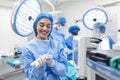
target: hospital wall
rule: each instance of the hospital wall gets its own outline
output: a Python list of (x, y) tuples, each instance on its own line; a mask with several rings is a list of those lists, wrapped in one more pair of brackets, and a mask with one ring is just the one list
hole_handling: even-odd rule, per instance
[[(69, 26), (75, 24), (79, 25), (81, 29), (80, 33), (79, 34), (79, 35), (86, 36), (92, 36), (92, 31), (88, 30), (83, 24), (82, 21), (81, 21), (77, 23), (75, 23), (75, 20), (79, 19), (80, 20), (82, 19), (83, 15), (85, 12), (86, 11), (91, 8), (97, 7), (93, 1), (89, 0), (87, 1), (82, 3), (82, 1), (72, 2), (62, 3), (62, 6), (61, 4), (56, 6), (56, 9), (64, 12), (61, 14), (66, 17), (68, 21), (65, 29), (64, 30), (67, 36), (68, 36), (70, 35), (67, 30), (68, 30)], [(113, 37), (116, 42), (119, 41), (120, 41), (120, 32), (118, 32), (118, 29), (120, 29), (120, 17), (119, 13), (120, 15), (120, 11), (119, 7), (120, 9), (120, 4), (118, 4), (114, 6), (102, 7), (100, 8), (102, 8), (107, 12), (109, 16), (108, 20), (109, 20), (107, 24), (107, 34), (108, 34)]]
[(25, 37), (21, 37), (15, 34), (12, 29), (11, 24), (11, 18), (12, 8), (0, 7), (0, 53), (8, 52), (12, 52), (14, 49), (14, 48), (16, 45), (20, 47), (27, 42), (27, 38)]

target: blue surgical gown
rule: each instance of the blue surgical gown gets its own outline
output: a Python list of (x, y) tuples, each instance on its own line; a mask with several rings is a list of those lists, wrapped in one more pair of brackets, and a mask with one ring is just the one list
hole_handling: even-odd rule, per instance
[[(67, 47), (69, 50), (73, 50), (73, 45), (72, 40), (73, 42), (73, 36), (69, 36), (65, 41), (65, 43)], [(73, 52), (70, 52), (67, 56), (68, 61), (69, 60), (72, 60)]]
[[(29, 42), (22, 48), (22, 52), (24, 64), (24, 70), (26, 74), (29, 79), (30, 80), (60, 80), (60, 77), (65, 77), (67, 73), (68, 69), (67, 71), (67, 59), (63, 52), (64, 52), (63, 50), (63, 46), (59, 43), (56, 41), (51, 39), (49, 40), (39, 40), (36, 38), (35, 38)], [(34, 61), (40, 56), (41, 56), (45, 54), (49, 54), (53, 55), (53, 58), (55, 62), (55, 66), (54, 67), (50, 67), (46, 64), (42, 67), (37, 68), (33, 67), (30, 66), (30, 64)]]
[(66, 47), (65, 42), (65, 37), (64, 33), (60, 30), (53, 29), (51, 33), (50, 38), (54, 39), (63, 44), (64, 47)]
[(73, 36), (69, 36), (65, 41), (65, 42), (67, 46), (67, 49), (68, 47), (71, 51), (73, 49), (73, 45), (72, 40), (73, 42)]
[(99, 38), (103, 41), (101, 42), (100, 42), (98, 46), (98, 50), (108, 50), (112, 49), (114, 43), (115, 43), (110, 36), (106, 35), (103, 36)]
[[(69, 36), (65, 41), (67, 48), (71, 50), (75, 50), (74, 51), (69, 53), (67, 57), (68, 60), (73, 60), (74, 59), (74, 61), (77, 65), (78, 63), (78, 41), (73, 38), (76, 36)], [(73, 56), (74, 54), (74, 57)]]

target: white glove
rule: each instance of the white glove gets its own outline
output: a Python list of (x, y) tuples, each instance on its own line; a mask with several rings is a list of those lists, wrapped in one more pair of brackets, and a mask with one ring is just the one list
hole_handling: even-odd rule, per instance
[(55, 65), (55, 61), (53, 59), (52, 55), (48, 54), (46, 54), (44, 55), (46, 59), (46, 64), (47, 62), (49, 66), (52, 67)]
[(33, 61), (30, 65), (33, 67), (37, 67), (38, 68), (44, 66), (46, 62), (46, 59), (44, 55), (42, 56), (40, 56), (37, 60)]
[(74, 51), (67, 48), (64, 48), (64, 52), (68, 55)]
[(64, 51), (67, 55), (69, 51), (68, 52), (68, 48), (64, 48)]

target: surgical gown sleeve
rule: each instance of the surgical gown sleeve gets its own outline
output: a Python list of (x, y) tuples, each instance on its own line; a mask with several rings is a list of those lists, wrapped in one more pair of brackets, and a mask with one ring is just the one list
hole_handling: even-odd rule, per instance
[(64, 50), (61, 44), (58, 44), (56, 48), (54, 49), (58, 49), (56, 51), (58, 52), (54, 53), (58, 56), (54, 57), (55, 62), (55, 66), (53, 67), (51, 67), (52, 72), (57, 75), (62, 77), (67, 75), (68, 70), (66, 69), (68, 68), (67, 63), (67, 57), (64, 52)]
[[(44, 77), (44, 71), (45, 73), (44, 68), (45, 67), (35, 68), (30, 66), (30, 63), (34, 61), (34, 57), (33, 56), (29, 50), (30, 49), (24, 48), (22, 48), (22, 53), (24, 61), (24, 70), (28, 78), (31, 80), (42, 80), (43, 75)], [(38, 78), (39, 78), (40, 79), (38, 79)]]
[(69, 48), (71, 51), (73, 48), (73, 43), (72, 45), (73, 37), (74, 36), (69, 36), (65, 41), (67, 48)]

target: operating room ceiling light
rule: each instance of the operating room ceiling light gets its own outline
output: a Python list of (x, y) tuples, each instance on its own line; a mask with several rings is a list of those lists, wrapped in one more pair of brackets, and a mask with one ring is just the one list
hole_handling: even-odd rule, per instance
[(108, 21), (108, 16), (106, 12), (106, 11), (101, 8), (92, 8), (88, 10), (84, 13), (82, 20), (82, 21), (84, 25), (84, 26), (91, 30), (93, 30), (93, 25), (98, 22), (100, 22), (106, 24)]
[(12, 27), (14, 32), (19, 35), (23, 37), (30, 36), (28, 35), (32, 34), (33, 30), (33, 23), (36, 17), (40, 12), (41, 14), (41, 8), (40, 1), (38, 0), (20, 0), (15, 4), (12, 15), (11, 20)]

